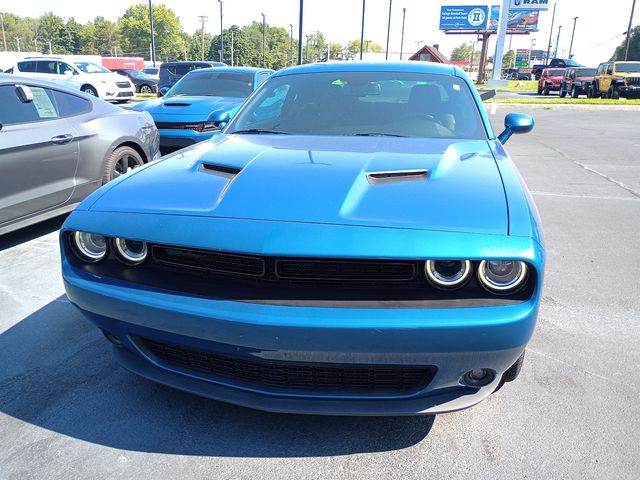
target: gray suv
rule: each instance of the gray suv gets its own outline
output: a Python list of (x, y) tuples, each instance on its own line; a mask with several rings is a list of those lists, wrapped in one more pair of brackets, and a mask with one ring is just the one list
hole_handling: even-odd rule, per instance
[(5, 233), (72, 210), (80, 201), (103, 184), (145, 163), (159, 158), (159, 136), (151, 116), (145, 112), (128, 111), (78, 91), (47, 81), (0, 74), (0, 235)]

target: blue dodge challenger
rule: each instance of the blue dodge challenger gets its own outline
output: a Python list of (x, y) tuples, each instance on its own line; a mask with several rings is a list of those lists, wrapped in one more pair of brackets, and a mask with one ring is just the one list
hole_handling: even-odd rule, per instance
[(463, 72), (454, 66), (418, 62), (376, 63), (345, 62), (288, 68), (273, 75), (250, 97), (220, 135), (126, 174), (90, 195), (67, 219), (61, 232), (62, 269), (67, 296), (103, 332), (119, 361), (132, 372), (172, 387), (227, 402), (270, 411), (303, 413), (388, 415), (437, 413), (469, 408), (518, 376), (536, 320), (543, 281), (544, 245), (536, 209), (524, 183), (502, 145), (514, 134), (532, 130), (533, 120), (525, 115), (507, 114), (503, 133), (495, 136), (477, 92)]

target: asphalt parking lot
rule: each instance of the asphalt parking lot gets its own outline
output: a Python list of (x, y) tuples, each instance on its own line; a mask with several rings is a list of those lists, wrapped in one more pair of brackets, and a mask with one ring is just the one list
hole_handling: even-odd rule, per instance
[(507, 147), (533, 193), (543, 221), (547, 244), (546, 284), (538, 324), (520, 377), (484, 402), (466, 411), (432, 417), (366, 418), (301, 416), (263, 413), (181, 393), (134, 376), (114, 363), (108, 342), (66, 300), (60, 276), (56, 231), (61, 221), (53, 221), (0, 238), (0, 479), (213, 478), (289, 479), (352, 478), (431, 478), (518, 479), (522, 478), (637, 479), (640, 460), (640, 171), (638, 126), (640, 112), (605, 109), (533, 109), (499, 106), (492, 120), (498, 129), (506, 112), (518, 110), (532, 113), (538, 125), (532, 134), (512, 137)]

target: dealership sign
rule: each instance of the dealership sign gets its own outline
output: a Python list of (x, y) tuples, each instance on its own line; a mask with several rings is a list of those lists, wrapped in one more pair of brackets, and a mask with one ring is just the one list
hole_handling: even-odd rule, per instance
[(486, 29), (488, 18), (488, 6), (442, 6), (440, 18), (440, 30), (482, 30)]
[[(535, 10), (510, 10), (507, 23), (507, 31), (524, 31), (533, 32), (538, 31), (538, 19), (539, 11)], [(500, 7), (501, 6), (495, 5), (491, 7), (491, 8), (488, 30), (497, 30), (499, 21)]]
[(511, 0), (510, 5), (510, 10), (549, 10), (549, 0)]
[(515, 66), (518, 67), (527, 67), (529, 66), (530, 56), (530, 50), (528, 49), (517, 49), (515, 55)]

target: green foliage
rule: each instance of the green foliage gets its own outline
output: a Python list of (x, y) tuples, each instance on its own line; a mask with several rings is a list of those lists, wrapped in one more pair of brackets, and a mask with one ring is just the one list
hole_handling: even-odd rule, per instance
[(503, 58), (502, 67), (504, 69), (509, 68), (514, 66), (515, 60), (515, 53), (513, 50), (509, 50), (508, 52), (504, 54)]
[(454, 48), (451, 54), (450, 59), (452, 61), (464, 61), (469, 62), (471, 57), (473, 51), (473, 61), (478, 62), (480, 58), (481, 54), (480, 48), (474, 48), (468, 43), (464, 43)]
[[(636, 61), (640, 60), (640, 26), (636, 26), (631, 30), (631, 34), (629, 40), (628, 61)], [(623, 41), (615, 50), (611, 60), (616, 61), (620, 61), (624, 60), (625, 41)]]

